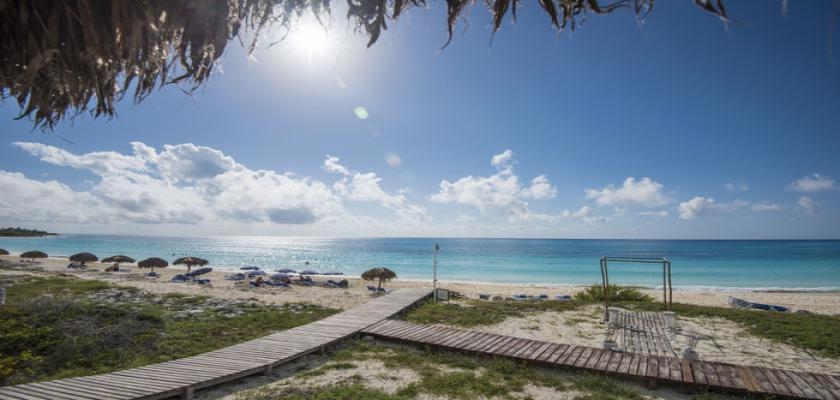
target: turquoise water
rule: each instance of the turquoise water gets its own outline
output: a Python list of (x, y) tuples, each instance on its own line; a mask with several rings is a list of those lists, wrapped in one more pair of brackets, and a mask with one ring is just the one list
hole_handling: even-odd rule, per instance
[[(335, 270), (354, 276), (373, 266), (386, 266), (395, 270), (400, 278), (431, 279), (433, 244), (440, 243), (438, 279), (465, 281), (560, 284), (590, 284), (600, 280), (599, 261), (601, 256), (622, 256), (669, 257), (673, 264), (673, 283), (676, 288), (712, 288), (840, 290), (840, 241), (707, 241), (659, 240), (543, 240), (521, 239), (417, 239), (413, 238), (355, 239), (258, 237), (155, 237), (100, 235), (62, 235), (42, 238), (0, 238), (0, 247), (15, 253), (37, 249), (54, 256), (65, 256), (82, 251), (89, 251), (102, 257), (117, 254), (125, 254), (138, 259), (155, 256), (172, 261), (177, 257), (192, 255), (208, 259), (214, 268), (233, 269), (246, 265), (256, 265), (270, 269), (286, 267), (298, 269)], [(661, 283), (661, 267), (656, 265), (610, 264), (611, 282), (655, 287)]]

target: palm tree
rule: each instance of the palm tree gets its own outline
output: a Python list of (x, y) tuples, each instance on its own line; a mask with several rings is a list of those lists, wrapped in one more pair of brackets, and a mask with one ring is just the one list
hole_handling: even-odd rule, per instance
[[(138, 103), (162, 85), (183, 83), (194, 90), (200, 87), (210, 75), (215, 62), (221, 57), (229, 41), (249, 37), (248, 52), (253, 51), (262, 32), (272, 26), (288, 27), (307, 9), (320, 18), (330, 12), (329, 0), (208, 0), (180, 1), (153, 0), (147, 1), (82, 0), (40, 1), (0, 0), (0, 94), (15, 99), (21, 109), (20, 117), (31, 117), (36, 125), (48, 130), (68, 115), (74, 115), (92, 108), (92, 115), (111, 117), (115, 114), (115, 104), (132, 88), (132, 98)], [(537, 0), (555, 28), (574, 30), (588, 14), (607, 14), (620, 9), (630, 10), (637, 18), (644, 18), (653, 8), (654, 0)], [(395, 20), (410, 7), (427, 5), (425, 0), (349, 0), (348, 17), (369, 37), (368, 46), (375, 44), (390, 20)], [(515, 16), (521, 0), (487, 0), (492, 16), (493, 32), (498, 31), (507, 15)], [(450, 41), (457, 22), (474, 0), (447, 0), (447, 26)], [(726, 20), (727, 16), (721, 0), (692, 0), (703, 9)]]

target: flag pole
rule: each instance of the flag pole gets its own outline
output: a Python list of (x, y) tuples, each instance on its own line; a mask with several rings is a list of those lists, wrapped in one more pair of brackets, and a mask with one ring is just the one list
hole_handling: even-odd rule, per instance
[(433, 296), (435, 303), (437, 300), (437, 280), (436, 276), (437, 264), (437, 253), (439, 249), (439, 247), (437, 243), (435, 243), (433, 254)]

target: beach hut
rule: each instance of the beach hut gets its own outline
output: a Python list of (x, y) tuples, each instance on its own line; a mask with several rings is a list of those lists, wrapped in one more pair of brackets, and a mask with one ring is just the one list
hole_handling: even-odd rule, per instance
[(69, 260), (73, 262), (77, 262), (83, 265), (87, 262), (95, 262), (99, 260), (98, 257), (91, 253), (86, 252), (82, 252), (69, 256)]
[(0, 248), (0, 255), (4, 255), (5, 256), (9, 255), (9, 252), (7, 250)]
[(188, 269), (186, 274), (189, 274), (192, 266), (203, 266), (209, 264), (208, 260), (196, 257), (190, 257), (184, 257), (176, 259), (173, 263), (173, 265), (186, 265)]
[(160, 258), (153, 257), (142, 260), (138, 263), (138, 268), (151, 268), (151, 273), (149, 274), (154, 274), (154, 268), (164, 268), (169, 265), (167, 261)]
[(40, 251), (35, 250), (31, 251), (25, 252), (20, 255), (20, 258), (25, 259), (29, 259), (33, 262), (38, 258), (46, 258), (49, 256), (45, 253)]

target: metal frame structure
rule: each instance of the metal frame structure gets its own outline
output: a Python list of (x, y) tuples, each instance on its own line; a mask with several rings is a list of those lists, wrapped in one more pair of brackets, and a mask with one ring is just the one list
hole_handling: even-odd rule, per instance
[(605, 312), (604, 320), (609, 322), (609, 308), (610, 304), (609, 297), (609, 287), (608, 262), (634, 263), (661, 264), (663, 273), (663, 300), (666, 310), (671, 309), (673, 297), (673, 289), (671, 283), (671, 262), (667, 257), (657, 258), (627, 257), (611, 257), (605, 256), (600, 259), (600, 264), (603, 286), (605, 297)]

